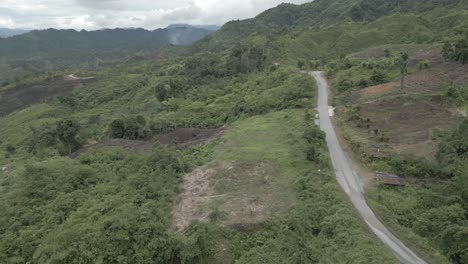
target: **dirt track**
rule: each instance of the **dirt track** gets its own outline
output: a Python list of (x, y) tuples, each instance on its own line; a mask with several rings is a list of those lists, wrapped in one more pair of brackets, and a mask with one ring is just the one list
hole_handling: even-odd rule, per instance
[(360, 177), (353, 168), (351, 161), (346, 155), (340, 145), (329, 115), (328, 106), (328, 84), (321, 72), (314, 72), (310, 74), (316, 79), (319, 91), (318, 106), (320, 117), (320, 127), (326, 134), (326, 139), (336, 177), (339, 184), (349, 197), (351, 201), (363, 219), (367, 224), (375, 235), (385, 244), (402, 263), (407, 264), (425, 264), (426, 262), (409, 249), (382, 224), (367, 204), (366, 200), (363, 193), (363, 185)]

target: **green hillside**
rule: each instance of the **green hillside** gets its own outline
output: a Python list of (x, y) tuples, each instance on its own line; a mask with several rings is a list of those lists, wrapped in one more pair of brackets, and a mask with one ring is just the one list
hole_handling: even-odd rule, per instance
[[(395, 235), (429, 263), (468, 263), (467, 229), (468, 225), (466, 121), (467, 102), (468, 6), (466, 1), (317, 0), (303, 5), (283, 4), (248, 20), (229, 22), (218, 31), (187, 47), (166, 47), (160, 51), (164, 59), (142, 56), (169, 43), (167, 30), (151, 32), (142, 30), (64, 31), (37, 31), (0, 41), (1, 62), (6, 76), (50, 69), (56, 73), (43, 80), (21, 79), (0, 89), (0, 98), (11, 98), (19, 94), (0, 120), (0, 263), (397, 263), (397, 259), (371, 232), (355, 211), (335, 180), (323, 133), (314, 123), (317, 84), (302, 71), (324, 69), (333, 85), (333, 104), (336, 108), (336, 125), (354, 158), (367, 170), (382, 170), (402, 175), (407, 185), (393, 188), (366, 179), (366, 193), (370, 206)], [(187, 44), (203, 36), (206, 31), (186, 27), (178, 44)], [(94, 67), (96, 58), (113, 63), (111, 67)], [(399, 88), (401, 73), (407, 74), (404, 90)], [(20, 99), (44, 90), (48, 96), (29, 96), (26, 103)], [(62, 85), (68, 92), (56, 92)]]
[(65, 68), (79, 68), (95, 70), (99, 66), (111, 62), (123, 61), (139, 54), (153, 57), (161, 47), (168, 45), (188, 45), (211, 33), (210, 30), (186, 26), (183, 25), (150, 31), (143, 29), (109, 29), (94, 31), (57, 30), (53, 29), (43, 30), (37, 30), (21, 35), (8, 38), (0, 39), (0, 84), (16, 81), (28, 75), (59, 71)]
[[(4, 235), (0, 241), (0, 258), (4, 263), (47, 262), (66, 263), (72, 261), (86, 262), (169, 263), (183, 261), (187, 263), (221, 263), (227, 259), (250, 263), (275, 256), (278, 262), (325, 260), (336, 261), (346, 258), (366, 262), (394, 263), (393, 258), (370, 235), (344, 200), (330, 174), (322, 134), (305, 121), (304, 110), (315, 103), (313, 80), (289, 67), (266, 67), (255, 56), (245, 55), (243, 60), (218, 55), (191, 57), (175, 61), (127, 64), (100, 72), (96, 82), (84, 86), (72, 96), (59, 98), (47, 104), (39, 104), (0, 119), (2, 139), (0, 163), (5, 169), (1, 171), (0, 230)], [(218, 224), (232, 208), (214, 207), (209, 222), (194, 222), (181, 234), (171, 228), (171, 208), (182, 183), (182, 176), (203, 164), (217, 170), (227, 165), (261, 177), (275, 177), (270, 181), (259, 180), (259, 188), (267, 188), (264, 193), (250, 193), (258, 196), (259, 201), (271, 201), (270, 184), (289, 191), (288, 198), (294, 206), (294, 214), (275, 213), (266, 223), (248, 223), (231, 227)], [(110, 137), (122, 137), (127, 140), (146, 140), (150, 145), (152, 138), (182, 128), (218, 127), (228, 125), (227, 135), (209, 145), (177, 150), (170, 146), (155, 146), (152, 151), (137, 154), (113, 148), (92, 150), (73, 160), (65, 156), (86, 144)], [(274, 174), (257, 173), (256, 163), (269, 165)], [(224, 195), (237, 192), (228, 185), (219, 191)], [(292, 239), (310, 230), (311, 235), (292, 243)], [(314, 154), (307, 159), (307, 149), (313, 149)], [(290, 253), (282, 254), (280, 248), (288, 247)], [(285, 225), (294, 227), (295, 231), (282, 229)], [(307, 130), (313, 136), (302, 138)], [(254, 183), (240, 181), (241, 186)], [(336, 229), (342, 223), (348, 228)], [(303, 249), (303, 243), (309, 243), (307, 250)], [(318, 181), (309, 181), (312, 176)]]
[[(275, 49), (274, 59), (291, 63), (299, 59), (310, 60), (326, 60), (330, 58), (337, 58), (375, 45), (394, 44), (427, 43), (440, 42), (446, 35), (450, 35), (457, 29), (466, 28), (468, 22), (465, 1), (449, 1), (445, 5), (441, 2), (404, 1), (403, 7), (398, 6), (394, 0), (390, 2), (396, 6), (384, 9), (386, 14), (372, 15), (374, 19), (361, 20), (353, 19), (351, 13), (353, 7), (367, 4), (380, 8), (384, 5), (377, 1), (315, 1), (300, 6), (285, 4), (264, 13), (251, 20), (230, 22), (217, 32), (198, 42), (193, 46), (195, 50), (220, 50), (244, 42), (255, 42), (259, 38), (266, 39), (268, 44)], [(364, 9), (369, 12), (375, 9)], [(334, 14), (335, 10), (339, 15)]]

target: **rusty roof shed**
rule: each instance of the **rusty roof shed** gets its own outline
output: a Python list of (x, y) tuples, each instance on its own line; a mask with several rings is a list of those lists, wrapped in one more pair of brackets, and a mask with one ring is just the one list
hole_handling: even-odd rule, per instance
[(378, 170), (375, 174), (376, 179), (382, 182), (387, 185), (399, 186), (404, 185), (403, 179), (400, 177), (399, 176), (383, 172), (378, 172)]

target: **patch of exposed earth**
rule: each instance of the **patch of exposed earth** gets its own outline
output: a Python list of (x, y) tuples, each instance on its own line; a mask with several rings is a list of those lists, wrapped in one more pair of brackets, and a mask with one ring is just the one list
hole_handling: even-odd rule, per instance
[(220, 135), (224, 132), (225, 128), (224, 127), (220, 128), (207, 129), (189, 128), (183, 128), (177, 129), (170, 133), (164, 134), (157, 136), (157, 140), (160, 144), (167, 145), (173, 145), (179, 149), (183, 149), (193, 145), (200, 144), (205, 144), (210, 142), (215, 137)]
[(177, 129), (172, 132), (156, 136), (154, 139), (146, 141), (140, 140), (118, 139), (110, 139), (97, 143), (88, 145), (76, 152), (70, 155), (71, 158), (75, 158), (84, 153), (93, 149), (100, 149), (116, 147), (132, 152), (150, 152), (156, 144), (171, 145), (179, 149), (184, 149), (193, 145), (210, 143), (214, 139), (220, 136), (224, 132), (225, 128), (204, 129), (194, 128), (183, 128)]
[[(440, 91), (451, 85), (457, 85), (462, 86), (468, 84), (468, 64), (464, 65), (455, 63), (443, 63), (435, 65), (428, 69), (419, 71), (413, 74), (408, 75), (406, 78), (404, 91), (407, 93), (419, 93)], [(366, 88), (356, 91), (361, 97), (365, 97), (388, 94), (400, 90), (400, 83), (398, 80), (392, 82)]]
[(73, 74), (69, 74), (71, 75), (64, 76), (63, 79), (67, 81), (80, 80), (90, 80), (96, 78), (94, 77), (79, 77)]
[[(437, 143), (433, 141), (432, 133), (434, 128), (445, 129), (450, 129), (463, 117), (463, 113), (448, 104), (445, 97), (437, 94), (443, 94), (450, 85), (465, 86), (468, 82), (468, 65), (464, 65), (450, 62), (435, 63), (428, 69), (422, 70), (407, 76), (404, 90), (400, 90), (400, 84), (398, 80), (392, 82), (370, 87), (353, 92), (348, 99), (361, 106), (360, 116), (365, 120), (370, 120), (368, 129), (361, 128), (361, 133), (369, 135), (371, 145), (370, 149), (373, 154), (379, 156), (386, 153), (393, 153), (413, 155), (433, 160), (437, 147)], [(372, 136), (375, 129), (379, 130), (381, 135), (388, 139), (388, 142), (378, 142), (377, 137)]]
[(80, 78), (73, 75), (65, 76), (50, 78), (46, 80), (26, 84), (22, 84), (2, 92), (0, 92), (0, 117), (35, 104), (38, 104), (47, 102), (56, 96), (65, 96), (69, 95), (87, 83), (94, 80), (91, 78)]
[(224, 226), (239, 229), (250, 229), (260, 225), (274, 215), (285, 213), (293, 204), (295, 200), (294, 191), (275, 182), (274, 179), (278, 172), (274, 164), (263, 161), (235, 161), (230, 163), (224, 163), (208, 168), (199, 168), (184, 177), (181, 191), (172, 210), (172, 221), (174, 229), (181, 231), (190, 225), (192, 221), (215, 221)]
[(438, 45), (428, 44), (397, 44), (395, 45), (386, 45), (374, 47), (369, 48), (359, 52), (349, 55), (350, 58), (358, 59), (362, 60), (369, 59), (379, 59), (387, 57), (386, 50), (390, 51), (391, 55), (396, 55), (402, 52), (407, 52), (410, 56), (410, 65), (417, 65), (418, 62), (424, 60), (433, 63), (443, 62), (442, 51), (442, 47)]
[(182, 230), (189, 226), (191, 222), (195, 220), (204, 221), (208, 221), (211, 212), (206, 207), (211, 199), (216, 196), (213, 195), (214, 191), (210, 185), (210, 179), (215, 172), (215, 171), (211, 169), (197, 168), (191, 173), (185, 176), (182, 185), (182, 191), (177, 198), (177, 202), (172, 211), (172, 218), (173, 226), (178, 230)]
[(448, 129), (454, 126), (460, 118), (460, 114), (451, 111), (449, 106), (444, 103), (440, 96), (435, 96), (429, 99), (423, 99), (415, 101), (403, 100), (381, 100), (368, 103), (362, 105), (361, 114), (362, 118), (370, 120), (370, 135), (374, 129), (378, 129), (380, 134), (388, 138), (388, 142), (384, 143), (378, 143), (375, 152), (388, 151), (395, 152), (401, 154), (409, 154), (433, 159), (437, 145), (432, 139), (433, 137), (432, 133), (434, 128), (444, 129)]

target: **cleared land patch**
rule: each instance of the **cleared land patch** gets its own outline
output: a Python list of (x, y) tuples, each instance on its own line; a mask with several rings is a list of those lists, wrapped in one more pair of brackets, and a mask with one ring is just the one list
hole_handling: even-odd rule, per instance
[(292, 192), (288, 187), (275, 183), (273, 179), (279, 171), (270, 162), (251, 160), (253, 161), (238, 161), (231, 163), (227, 163), (206, 169), (198, 168), (184, 177), (181, 193), (172, 213), (173, 225), (179, 230), (185, 229), (194, 220), (204, 221), (217, 220), (223, 225), (239, 229), (249, 229), (267, 220), (276, 213), (282, 213), (294, 203)]
[(183, 149), (192, 145), (199, 144), (204, 144), (209, 142), (214, 137), (220, 135), (224, 132), (225, 128), (224, 127), (220, 128), (207, 129), (189, 128), (183, 128), (177, 129), (172, 132), (164, 134), (157, 136), (157, 141), (162, 144), (171, 144), (175, 145), (178, 149)]
[(202, 210), (208, 205), (209, 201), (213, 196), (213, 191), (209, 184), (210, 178), (214, 172), (214, 170), (210, 169), (197, 168), (191, 173), (185, 176), (182, 185), (182, 192), (178, 195), (177, 202), (172, 211), (172, 223), (175, 228), (180, 231), (188, 227), (193, 220), (206, 221), (208, 220), (210, 212), (209, 210)]
[(396, 54), (402, 52), (406, 52), (410, 55), (411, 61), (414, 65), (418, 61), (422, 60), (426, 60), (432, 62), (442, 62), (443, 60), (441, 53), (442, 49), (441, 45), (425, 44), (398, 44), (394, 45), (385, 45), (373, 47), (349, 55), (350, 58), (358, 59), (362, 60), (369, 59), (383, 58), (389, 55)]
[(397, 100), (381, 101), (363, 105), (361, 113), (364, 119), (370, 118), (370, 127), (374, 129), (379, 129), (379, 133), (385, 137), (384, 141), (388, 140), (388, 146), (398, 153), (426, 156), (432, 156), (435, 152), (435, 144), (432, 144), (432, 129), (437, 128), (450, 128), (458, 117), (448, 110), (450, 107), (441, 102), (437, 96), (433, 98), (415, 101), (405, 100)]
[(261, 117), (254, 117), (234, 124), (232, 128), (227, 130), (215, 152), (216, 159), (206, 166), (197, 169), (184, 177), (181, 192), (173, 208), (172, 214), (173, 226), (178, 230), (184, 230), (193, 220), (204, 221), (215, 221), (224, 226), (241, 230), (247, 230), (254, 229), (275, 215), (285, 214), (295, 203), (296, 195), (292, 185), (300, 173), (308, 169), (304, 152), (296, 149), (297, 138), (300, 138), (303, 130), (303, 123), (299, 111), (284, 111)]
[(76, 76), (74, 80), (67, 77), (56, 77), (52, 79), (26, 84), (22, 84), (0, 93), (0, 117), (4, 116), (17, 110), (25, 108), (32, 105), (46, 102), (56, 96), (67, 96), (77, 89), (88, 82), (92, 82), (92, 79), (81, 79)]
[(184, 149), (190, 146), (200, 144), (206, 144), (224, 132), (225, 128), (208, 129), (188, 128), (183, 128), (177, 129), (172, 132), (156, 136), (154, 139), (146, 141), (142, 140), (116, 139), (110, 139), (97, 143), (88, 145), (76, 152), (70, 155), (70, 157), (75, 158), (83, 153), (93, 149), (99, 149), (117, 147), (133, 152), (147, 152), (151, 151), (155, 144), (172, 145), (179, 149)]
[[(404, 92), (409, 93), (427, 93), (441, 91), (445, 87), (449, 85), (466, 85), (468, 82), (468, 65), (464, 65), (453, 63), (441, 63), (432, 66), (431, 68), (419, 71), (413, 74), (408, 75), (405, 82)], [(394, 93), (400, 93), (400, 84), (399, 80), (395, 80), (395, 81), (362, 89), (355, 92), (360, 96), (365, 98), (386, 95)]]
[[(388, 155), (393, 153), (421, 157), (433, 160), (437, 144), (433, 139), (433, 129), (447, 129), (453, 127), (463, 118), (464, 110), (458, 108), (451, 104), (446, 95), (450, 86), (464, 87), (468, 81), (468, 66), (451, 62), (444, 62), (441, 57), (439, 47), (428, 47), (428, 50), (413, 48), (411, 56), (419, 60), (423, 59), (431, 62), (430, 68), (417, 71), (407, 76), (404, 89), (400, 89), (400, 81), (398, 80), (362, 89), (356, 89), (347, 94), (345, 100), (349, 103), (348, 107), (339, 109), (347, 113), (338, 118), (342, 121), (345, 136), (352, 139), (354, 145), (358, 144), (366, 149), (366, 153), (376, 157)], [(383, 47), (359, 56), (383, 56)]]

